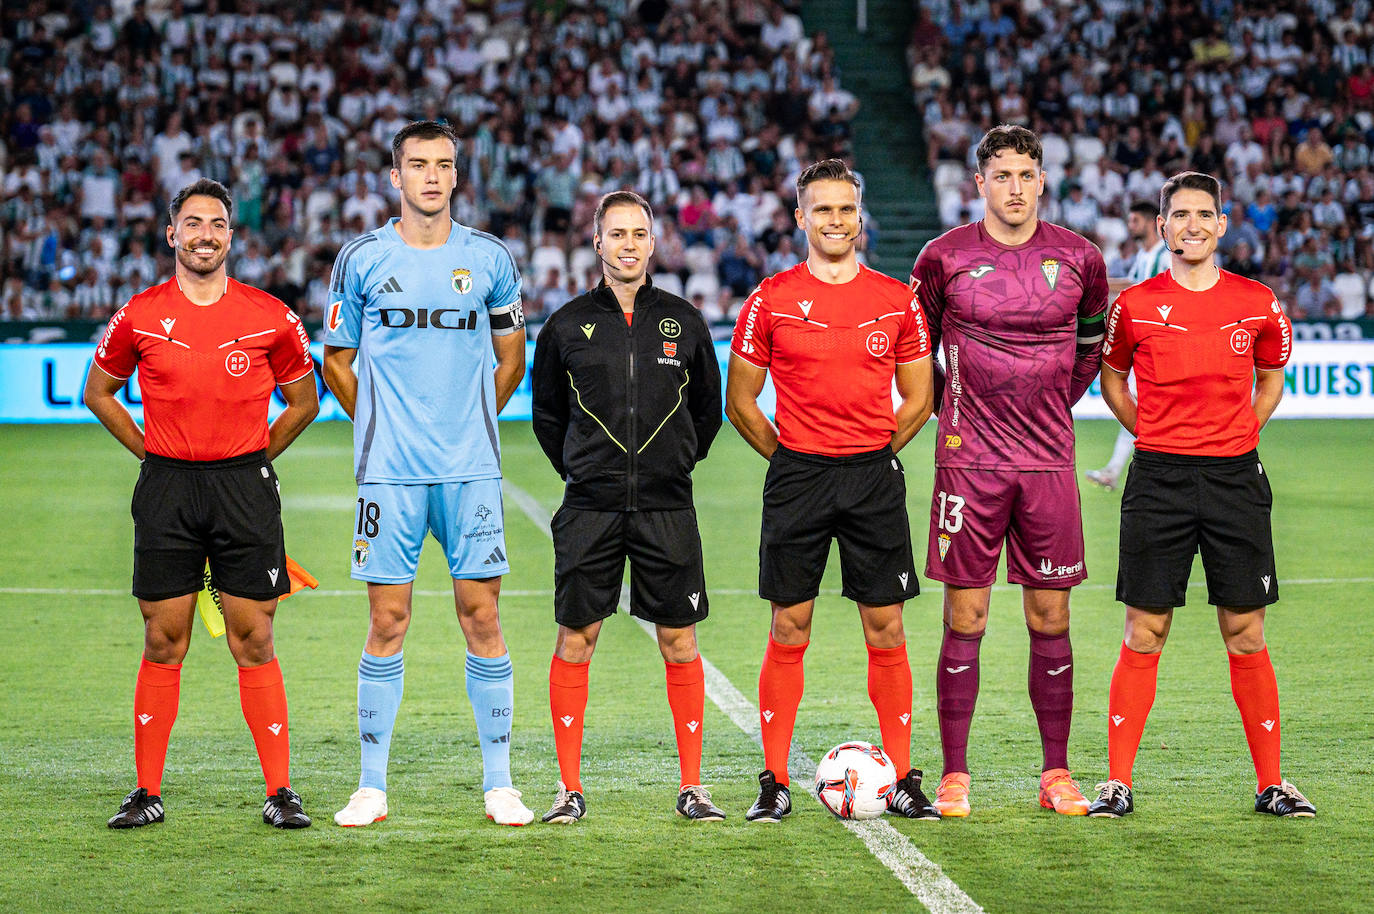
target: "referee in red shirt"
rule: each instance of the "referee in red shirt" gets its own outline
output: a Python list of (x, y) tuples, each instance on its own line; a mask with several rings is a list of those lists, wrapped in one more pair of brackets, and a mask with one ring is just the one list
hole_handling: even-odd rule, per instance
[[(167, 240), (177, 259), (175, 278), (141, 292), (113, 316), (99, 345), (85, 387), (84, 402), (116, 439), (143, 462), (131, 504), (135, 525), (133, 587), (145, 622), (145, 644), (134, 696), (135, 759), (138, 783), (108, 823), (111, 828), (133, 828), (164, 821), (161, 783), (170, 732), (178, 710), (181, 665), (189, 645), (197, 593), (202, 589), (206, 560), (222, 598), (229, 648), (238, 666), (242, 708), (258, 752), (268, 791), (262, 820), (282, 829), (310, 826), (299, 796), (290, 788), (287, 704), (280, 665), (274, 655), (272, 622), (278, 598), (289, 591), (280, 510), (279, 485), (271, 463), (318, 414), (318, 399), (308, 337), (299, 319), (277, 298), (228, 278), (225, 263), (232, 239), (230, 194), (220, 183), (204, 178), (182, 189), (170, 203)], [(140, 429), (116, 395), (137, 368), (144, 407), (144, 429)], [(270, 427), (266, 421), (269, 398), (279, 386), (287, 405)]]
[[(808, 235), (808, 257), (802, 264), (764, 280), (745, 302), (735, 329), (727, 378), (726, 413), (745, 440), (770, 462), (764, 486), (760, 554), (760, 596), (771, 602), (772, 624), (759, 681), (759, 706), (766, 769), (759, 775), (760, 793), (746, 820), (776, 822), (791, 811), (787, 754), (803, 689), (803, 656), (809, 641), (814, 606), (832, 538), (838, 540), (845, 596), (857, 603), (869, 655), (868, 690), (876, 710), (883, 744), (902, 778), (889, 800), (889, 812), (912, 818), (940, 818), (920, 788), (921, 772), (909, 767), (912, 682), (902, 621), (903, 602), (919, 593), (906, 510), (904, 473), (895, 455), (917, 432), (932, 412), (931, 342), (920, 305), (906, 285), (859, 264), (854, 245), (862, 230), (859, 180), (840, 159), (810, 165), (797, 180), (796, 224)], [(777, 402), (775, 426), (756, 402), (771, 371)], [(894, 410), (892, 391), (894, 379), (900, 401)]]
[[(1115, 818), (1133, 812), (1132, 768), (1156, 689), (1158, 665), (1176, 607), (1183, 606), (1194, 554), (1201, 553), (1208, 591), (1228, 653), (1231, 685), (1257, 775), (1256, 812), (1285, 816), (1315, 816), (1314, 806), (1280, 774), (1279, 696), (1264, 636), (1265, 607), (1279, 599), (1270, 521), (1272, 491), (1257, 449), (1259, 433), (1281, 400), (1292, 329), (1270, 288), (1216, 267), (1216, 242), (1227, 231), (1219, 181), (1208, 175), (1187, 171), (1172, 177), (1162, 188), (1157, 228), (1172, 255), (1170, 270), (1123, 291), (1109, 313), (1101, 376), (1102, 395), (1123, 426), (1136, 436), (1136, 454), (1123, 491), (1116, 598), (1126, 605), (1125, 637), (1109, 690), (1109, 775), (1088, 815)], [(1127, 387), (1127, 373), (1135, 369), (1137, 395)]]

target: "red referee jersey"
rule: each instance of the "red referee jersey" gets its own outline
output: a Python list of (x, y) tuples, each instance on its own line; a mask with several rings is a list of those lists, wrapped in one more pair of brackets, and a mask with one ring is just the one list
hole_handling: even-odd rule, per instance
[(895, 365), (913, 362), (931, 355), (929, 334), (919, 301), (903, 283), (860, 265), (858, 277), (844, 284), (832, 284), (816, 279), (805, 262), (764, 280), (746, 302), (738, 317), (731, 348), (733, 354), (771, 373), (777, 399), (776, 418), (780, 444), (794, 451), (832, 456), (874, 451), (888, 444), (896, 428), (892, 392)]
[(1137, 447), (1148, 451), (1201, 456), (1237, 456), (1258, 446), (1259, 426), (1252, 405), (1255, 369), (1278, 370), (1290, 360), (1292, 328), (1270, 289), (1261, 283), (1221, 270), (1218, 283), (1201, 293), (1183, 288), (1167, 272), (1122, 291), (1109, 313), (1103, 361), (1118, 372), (1136, 371), (1138, 404)]
[(308, 337), (301, 322), (281, 301), (256, 288), (228, 279), (225, 295), (212, 305), (199, 306), (186, 299), (175, 278), (139, 293), (113, 316), (95, 353), (95, 365), (114, 378), (127, 379), (137, 368), (144, 409), (145, 447), (148, 452), (171, 458), (202, 461), (226, 459), (266, 448), (268, 441), (268, 401), (275, 387), (296, 381), (313, 371)]

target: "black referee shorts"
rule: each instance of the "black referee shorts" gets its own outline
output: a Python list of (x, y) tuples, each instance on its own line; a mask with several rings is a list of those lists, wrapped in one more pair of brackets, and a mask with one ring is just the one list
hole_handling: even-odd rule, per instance
[(817, 597), (832, 538), (838, 541), (844, 597), (875, 607), (899, 603), (920, 594), (915, 571), (907, 513), (905, 480), (901, 464), (888, 446), (877, 451), (840, 457), (804, 454), (780, 446), (771, 459), (763, 490), (759, 596), (778, 604), (794, 604)]
[(226, 460), (210, 461), (185, 461), (148, 454), (133, 493), (134, 545), (133, 596), (153, 602), (201, 591), (205, 564), (209, 559), (212, 584), (222, 592), (247, 599), (265, 601), (289, 593), (277, 476), (262, 450)]
[(1123, 490), (1116, 599), (1137, 608), (1164, 610), (1185, 605), (1187, 583), (1195, 555), (1201, 553), (1210, 604), (1232, 608), (1262, 607), (1279, 600), (1270, 518), (1273, 491), (1256, 451), (1224, 458), (1177, 455), (1137, 450)]
[(563, 627), (580, 629), (616, 613), (627, 557), (630, 562), (630, 614), (649, 622), (670, 627), (685, 627), (704, 620), (709, 614), (701, 546), (695, 509), (652, 511), (594, 511), (561, 506), (550, 523), (555, 555), (555, 619)]

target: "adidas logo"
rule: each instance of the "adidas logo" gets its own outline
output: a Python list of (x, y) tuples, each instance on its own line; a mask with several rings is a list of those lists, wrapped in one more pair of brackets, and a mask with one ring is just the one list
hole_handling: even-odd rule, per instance
[(140, 724), (146, 726), (153, 718), (153, 716), (147, 713), (138, 715), (138, 719)]
[(386, 283), (379, 289), (378, 294), (399, 293), (403, 291), (402, 287), (394, 277), (390, 277)]
[(698, 721), (693, 720), (687, 723), (687, 727), (691, 733), (695, 733), (700, 725)]
[(567, 728), (575, 721), (575, 717), (566, 715), (559, 718), (560, 722)]
[(766, 723), (771, 721), (774, 716), (774, 712), (771, 710), (765, 710), (760, 713)]
[(689, 600), (693, 608), (694, 609), (698, 608), (700, 597), (700, 592), (689, 594)]
[(495, 549), (483, 563), (483, 565), (489, 565), (500, 564), (506, 562), (506, 557), (499, 547)]
[(904, 725), (908, 724), (911, 716), (910, 713), (904, 713), (899, 716), (900, 722)]
[(371, 743), (375, 745), (379, 745), (379, 741), (375, 735), (370, 733), (364, 733), (360, 735), (361, 742), (367, 743)]
[(499, 744), (508, 743), (510, 740), (510, 733), (508, 732), (497, 737), (494, 737), (489, 740), (489, 743), (494, 744)]
[(946, 672), (950, 674), (957, 674), (970, 669), (970, 665), (962, 665), (957, 667), (946, 667)]
[(1267, 731), (1271, 732), (1276, 724), (1276, 720), (1267, 720), (1262, 722), (1262, 725)]
[(1120, 726), (1125, 720), (1124, 716), (1114, 715), (1110, 718), (1114, 726)]
[(283, 728), (283, 725), (279, 723), (274, 723), (268, 726), (269, 731), (271, 731), (274, 736), (278, 736)]
[(1071, 664), (1066, 664), (1055, 670), (1046, 670), (1048, 676), (1055, 677), (1060, 675), (1071, 668)]

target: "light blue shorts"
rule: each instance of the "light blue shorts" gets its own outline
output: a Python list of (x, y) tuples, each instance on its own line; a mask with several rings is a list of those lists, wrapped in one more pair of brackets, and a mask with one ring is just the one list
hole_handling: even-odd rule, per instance
[(477, 481), (411, 485), (379, 483), (359, 485), (353, 534), (351, 578), (383, 584), (409, 583), (415, 579), (421, 548), (427, 532), (431, 532), (444, 550), (452, 577), (459, 579), (480, 579), (503, 575), (510, 572), (504, 540), (504, 519), (500, 478)]

